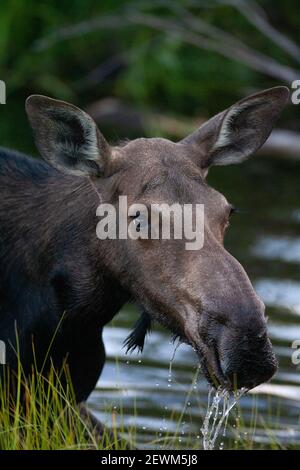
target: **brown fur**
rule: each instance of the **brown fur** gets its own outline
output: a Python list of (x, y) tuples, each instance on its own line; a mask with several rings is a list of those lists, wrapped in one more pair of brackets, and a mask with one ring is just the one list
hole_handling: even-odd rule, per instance
[[(223, 239), (233, 207), (224, 196), (209, 186), (205, 179), (209, 166), (236, 163), (245, 159), (264, 143), (288, 98), (288, 91), (281, 86), (246, 98), (214, 118), (189, 137), (178, 143), (159, 138), (135, 140), (114, 148), (108, 144), (90, 117), (72, 105), (41, 96), (29, 97), (26, 107), (40, 153), (51, 166), (5, 150), (0, 151), (0, 297), (1, 301), (0, 322), (1, 339), (12, 345), (8, 350), (8, 362), (12, 370), (16, 369), (15, 336), (17, 327), (25, 373), (30, 373), (33, 360), (31, 342), (34, 338), (38, 363), (43, 364), (45, 354), (60, 321), (61, 325), (55, 337), (48, 359), (59, 369), (67, 357), (78, 401), (85, 400), (95, 385), (106, 358), (101, 338), (102, 328), (111, 320), (125, 302), (132, 299), (141, 305), (147, 317), (158, 320), (195, 348), (207, 379), (232, 389), (237, 375), (237, 385), (250, 388), (272, 376), (276, 369), (276, 361), (267, 335), (263, 304), (257, 296), (242, 266), (224, 248)], [(205, 204), (204, 247), (196, 252), (185, 250), (185, 240), (98, 240), (96, 236), (96, 209), (100, 201), (109, 202), (117, 208), (119, 195), (126, 195), (129, 203), (156, 203)]]

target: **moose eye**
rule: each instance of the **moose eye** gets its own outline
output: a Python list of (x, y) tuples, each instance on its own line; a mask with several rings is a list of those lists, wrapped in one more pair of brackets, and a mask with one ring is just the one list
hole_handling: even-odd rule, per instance
[(136, 231), (139, 232), (142, 230), (144, 231), (145, 230), (148, 228), (148, 217), (143, 214), (140, 214), (138, 211), (135, 217), (133, 217), (135, 226), (136, 226)]
[(230, 223), (230, 219), (232, 215), (233, 214), (237, 212), (237, 210), (232, 204), (229, 209), (229, 211), (227, 219), (225, 225), (225, 230), (229, 227)]
[(230, 207), (229, 213), (229, 217), (233, 216), (231, 215), (238, 212), (238, 209), (232, 205)]

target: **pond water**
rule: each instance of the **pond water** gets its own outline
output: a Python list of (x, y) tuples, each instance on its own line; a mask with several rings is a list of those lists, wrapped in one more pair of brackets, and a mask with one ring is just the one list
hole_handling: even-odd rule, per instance
[[(300, 337), (300, 165), (285, 159), (262, 158), (257, 156), (243, 165), (212, 169), (209, 179), (210, 184), (224, 193), (229, 201), (239, 208), (239, 214), (233, 216), (225, 241), (227, 248), (245, 267), (258, 293), (266, 303), (269, 320), (269, 330), (279, 362), (279, 371), (270, 383), (261, 385), (240, 400), (240, 405), (230, 416), (226, 436), (218, 439), (216, 448), (257, 448), (300, 447), (300, 366), (292, 363), (292, 343)], [(178, 346), (170, 373), (170, 361), (175, 350), (169, 332), (156, 325), (147, 342), (142, 355), (134, 354), (126, 356), (122, 344), (136, 318), (134, 307), (127, 305), (105, 330), (104, 338), (108, 359), (97, 388), (90, 398), (90, 406), (97, 415), (109, 425), (113, 415), (127, 427), (135, 430), (137, 443), (141, 447), (158, 447), (167, 443), (171, 447), (202, 448), (201, 429), (207, 406), (208, 387), (198, 369), (197, 359), (192, 349), (185, 345)]]

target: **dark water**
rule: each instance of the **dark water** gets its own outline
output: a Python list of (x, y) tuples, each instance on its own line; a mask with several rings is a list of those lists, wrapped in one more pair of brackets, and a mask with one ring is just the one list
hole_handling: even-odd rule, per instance
[[(278, 373), (270, 383), (262, 385), (241, 400), (239, 409), (231, 414), (227, 437), (219, 439), (217, 448), (260, 447), (300, 447), (300, 366), (292, 364), (292, 342), (300, 338), (300, 165), (284, 159), (276, 160), (269, 158), (256, 157), (242, 166), (212, 169), (209, 179), (210, 183), (225, 194), (228, 200), (240, 209), (240, 213), (234, 216), (225, 243), (229, 250), (245, 267), (256, 289), (266, 304), (269, 317), (269, 330), (280, 364)], [(133, 307), (126, 307), (105, 331), (105, 341), (108, 360), (97, 388), (90, 399), (91, 408), (109, 424), (113, 415), (127, 427), (135, 429), (137, 442), (148, 447), (168, 444), (172, 447), (202, 447), (202, 442), (200, 430), (206, 409), (208, 388), (201, 375), (197, 384), (193, 384), (197, 366), (197, 358), (189, 347), (182, 345), (177, 350), (170, 377), (169, 368), (174, 349), (167, 331), (157, 327), (149, 338), (142, 355), (126, 356), (121, 344), (128, 334), (136, 316)]]

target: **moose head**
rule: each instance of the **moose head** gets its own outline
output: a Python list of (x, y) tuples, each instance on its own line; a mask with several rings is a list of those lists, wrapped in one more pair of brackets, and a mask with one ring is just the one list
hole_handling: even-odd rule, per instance
[[(275, 87), (247, 97), (211, 119), (186, 138), (177, 143), (161, 138), (141, 138), (114, 146), (109, 145), (90, 116), (71, 104), (37, 95), (28, 98), (26, 108), (35, 137), (36, 144), (42, 156), (50, 165), (77, 178), (87, 177), (103, 201), (119, 209), (119, 196), (127, 196), (129, 204), (159, 205), (164, 204), (204, 204), (203, 245), (200, 250), (186, 250), (185, 239), (119, 238), (99, 241), (95, 255), (99, 261), (99, 270), (105, 270), (119, 282), (142, 307), (145, 313), (138, 327), (143, 336), (151, 319), (158, 320), (192, 346), (198, 354), (204, 373), (209, 381), (232, 390), (233, 386), (251, 388), (271, 378), (276, 370), (277, 364), (267, 332), (264, 303), (257, 296), (243, 267), (224, 247), (223, 240), (235, 207), (223, 195), (208, 185), (205, 178), (211, 166), (236, 164), (244, 161), (264, 144), (288, 99), (289, 93), (286, 87)], [(126, 214), (127, 223), (151, 228), (151, 220), (141, 219), (141, 213)], [(131, 337), (130, 347), (134, 346), (136, 336)], [(95, 226), (95, 218), (90, 222)]]

